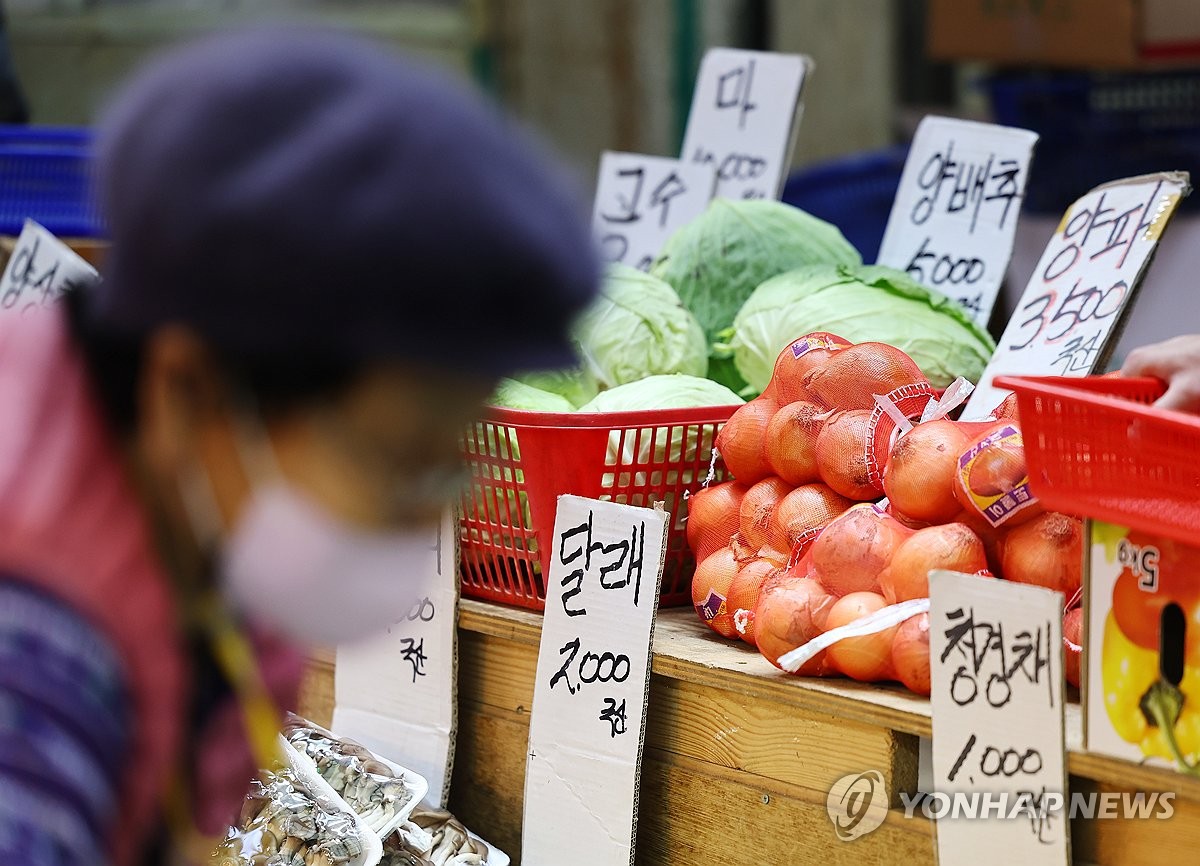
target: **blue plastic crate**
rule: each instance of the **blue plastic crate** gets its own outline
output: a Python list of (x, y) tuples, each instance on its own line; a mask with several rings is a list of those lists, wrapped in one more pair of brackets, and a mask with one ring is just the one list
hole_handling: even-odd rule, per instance
[(876, 260), (908, 151), (907, 145), (859, 154), (812, 166), (793, 174), (786, 183), (782, 200), (836, 225), (861, 254), (865, 262), (872, 263)]
[(97, 237), (102, 235), (102, 224), (93, 194), (91, 179), (91, 136), (87, 130), (74, 128), (9, 126), (0, 125), (0, 234), (18, 234), (27, 218), (34, 219), (55, 234), (66, 237)]
[[(983, 80), (996, 123), (1034, 130), (1040, 135), (1027, 185), (1025, 207), (1032, 212), (1058, 214), (1094, 186), (1118, 178), (1166, 170), (1186, 170), (1200, 178), (1200, 72), (1176, 71), (1159, 73), (1007, 73)], [(1200, 209), (1200, 199), (1192, 195), (1181, 207), (1191, 210)]]

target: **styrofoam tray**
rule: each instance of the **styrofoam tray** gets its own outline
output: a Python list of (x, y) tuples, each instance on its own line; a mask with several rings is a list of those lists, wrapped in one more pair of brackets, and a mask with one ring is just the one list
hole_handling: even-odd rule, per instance
[(350, 815), (357, 830), (358, 839), (362, 852), (359, 857), (351, 861), (349, 866), (377, 866), (383, 855), (381, 840), (318, 773), (315, 765), (306, 755), (302, 754), (280, 734), (280, 741), (286, 762), (298, 781), (303, 785), (314, 798), (332, 803), (340, 810)]
[[(426, 796), (429, 788), (427, 780), (418, 774), (378, 754), (371, 752), (375, 759), (389, 767), (402, 782), (410, 794), (410, 798), (403, 808), (398, 811), (395, 816), (376, 833), (378, 841), (384, 839), (403, 824)], [(303, 720), (306, 725), (321, 736), (335, 742), (343, 739), (330, 731), (307, 720)], [(295, 752), (311, 766), (313, 772), (319, 776), (315, 763), (306, 752), (292, 747)], [(331, 786), (322, 778), (322, 782), (332, 790)], [(347, 808), (353, 808), (347, 803)]]
[(511, 858), (505, 853), (480, 836), (476, 834), (468, 829), (468, 834), (475, 840), (482, 842), (488, 846), (489, 852), (486, 862), (486, 866), (510, 866)]

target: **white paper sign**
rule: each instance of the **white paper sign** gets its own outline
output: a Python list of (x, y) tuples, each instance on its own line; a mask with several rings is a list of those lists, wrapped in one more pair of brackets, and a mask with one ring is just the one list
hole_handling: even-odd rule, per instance
[(1062, 655), (1063, 594), (1037, 587), (944, 571), (930, 572), (931, 693), (934, 790), (929, 807), (936, 821), (939, 862), (944, 866), (1001, 864), (1065, 864), (1070, 863)]
[(671, 234), (703, 212), (712, 196), (715, 185), (715, 171), (710, 167), (668, 158), (606, 151), (602, 154), (593, 211), (593, 228), (605, 260), (647, 270)]
[(456, 551), (458, 531), (452, 513), (446, 514), (436, 535), (431, 534), (428, 562), (415, 573), (395, 576), (397, 580), (412, 581), (415, 600), (406, 618), (379, 636), (363, 642), (337, 647), (335, 674), (335, 703), (332, 730), (425, 777), (429, 783), (428, 803), (435, 807), (444, 807), (448, 794), (456, 726), (457, 610), (459, 580)]
[(658, 601), (668, 521), (667, 512), (563, 495), (558, 502), (530, 729), (523, 827), (523, 861), (534, 866), (569, 863), (573, 866), (627, 866), (633, 862), (642, 748), (645, 722), (654, 618)]
[(706, 52), (699, 70), (681, 153), (682, 161), (711, 167), (717, 172), (717, 196), (734, 199), (760, 198), (776, 199), (780, 196), (790, 162), (800, 117), (800, 96), (812, 60), (805, 56), (714, 47)]
[(27, 219), (0, 280), (0, 314), (13, 311), (20, 312), (49, 304), (56, 300), (68, 285), (89, 283), (99, 278), (96, 270), (64, 243), (39, 224)]
[(1187, 172), (1171, 172), (1126, 179), (1097, 187), (1071, 206), (1046, 248), (962, 417), (969, 420), (986, 417), (1008, 393), (991, 385), (995, 375), (1041, 375), (1086, 376), (1105, 363), (1161, 235), (1181, 198), (1191, 192)]
[(1027, 130), (941, 117), (926, 117), (920, 124), (912, 143), (878, 256), (878, 263), (907, 271), (915, 280), (961, 302), (981, 327), (987, 325), (1012, 254), (1016, 228), (1033, 149), (1038, 134)]

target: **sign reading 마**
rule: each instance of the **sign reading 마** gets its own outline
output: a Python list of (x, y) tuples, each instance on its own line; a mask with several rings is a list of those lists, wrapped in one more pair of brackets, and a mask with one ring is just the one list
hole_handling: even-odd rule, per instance
[(705, 54), (698, 74), (681, 153), (681, 161), (712, 167), (717, 176), (716, 196), (734, 199), (777, 199), (781, 192), (791, 158), (799, 122), (802, 89), (812, 62), (807, 56), (714, 47)]

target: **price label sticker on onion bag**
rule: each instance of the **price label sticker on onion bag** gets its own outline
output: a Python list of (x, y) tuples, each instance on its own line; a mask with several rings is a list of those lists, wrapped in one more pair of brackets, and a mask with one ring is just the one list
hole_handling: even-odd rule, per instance
[(96, 270), (58, 238), (39, 224), (27, 219), (0, 279), (0, 314), (24, 311), (48, 305), (57, 299), (68, 286), (88, 284), (99, 279)]
[(930, 644), (934, 790), (921, 808), (935, 818), (939, 862), (943, 864), (1065, 864), (1070, 863), (1062, 653), (1063, 595), (1043, 588), (953, 572), (933, 571), (930, 575)]
[(523, 861), (532, 864), (572, 864), (576, 866), (626, 866), (633, 861), (654, 620), (658, 602), (669, 515), (664, 511), (562, 495), (558, 504), (530, 727), (524, 807)]
[(734, 199), (779, 199), (790, 162), (801, 113), (801, 92), (812, 62), (807, 56), (722, 48), (707, 50), (699, 70), (681, 152), (682, 161), (711, 167), (717, 174), (716, 196)]
[(415, 563), (411, 573), (394, 575), (396, 580), (411, 584), (411, 604), (400, 620), (378, 636), (336, 648), (335, 701), (332, 730), (421, 775), (429, 782), (428, 803), (435, 808), (445, 806), (452, 766), (456, 725), (457, 609), (459, 583), (456, 522), (452, 513), (447, 511), (436, 531), (430, 531), (429, 547), (422, 563)]
[(1191, 190), (1187, 172), (1166, 172), (1121, 180), (1097, 187), (1072, 205), (1048, 244), (962, 417), (968, 420), (986, 418), (1008, 393), (991, 385), (995, 375), (1034, 375), (1087, 376), (1107, 362), (1159, 240), (1178, 204)]
[(1031, 157), (1038, 135), (1028, 130), (942, 117), (926, 117), (920, 124), (912, 143), (878, 256), (878, 263), (906, 271), (917, 281), (959, 301), (979, 325), (986, 326), (1010, 260)]
[(593, 229), (605, 260), (647, 270), (671, 234), (703, 212), (712, 196), (715, 184), (715, 171), (709, 166), (685, 163), (679, 160), (628, 153), (604, 152), (601, 158), (593, 215)]

